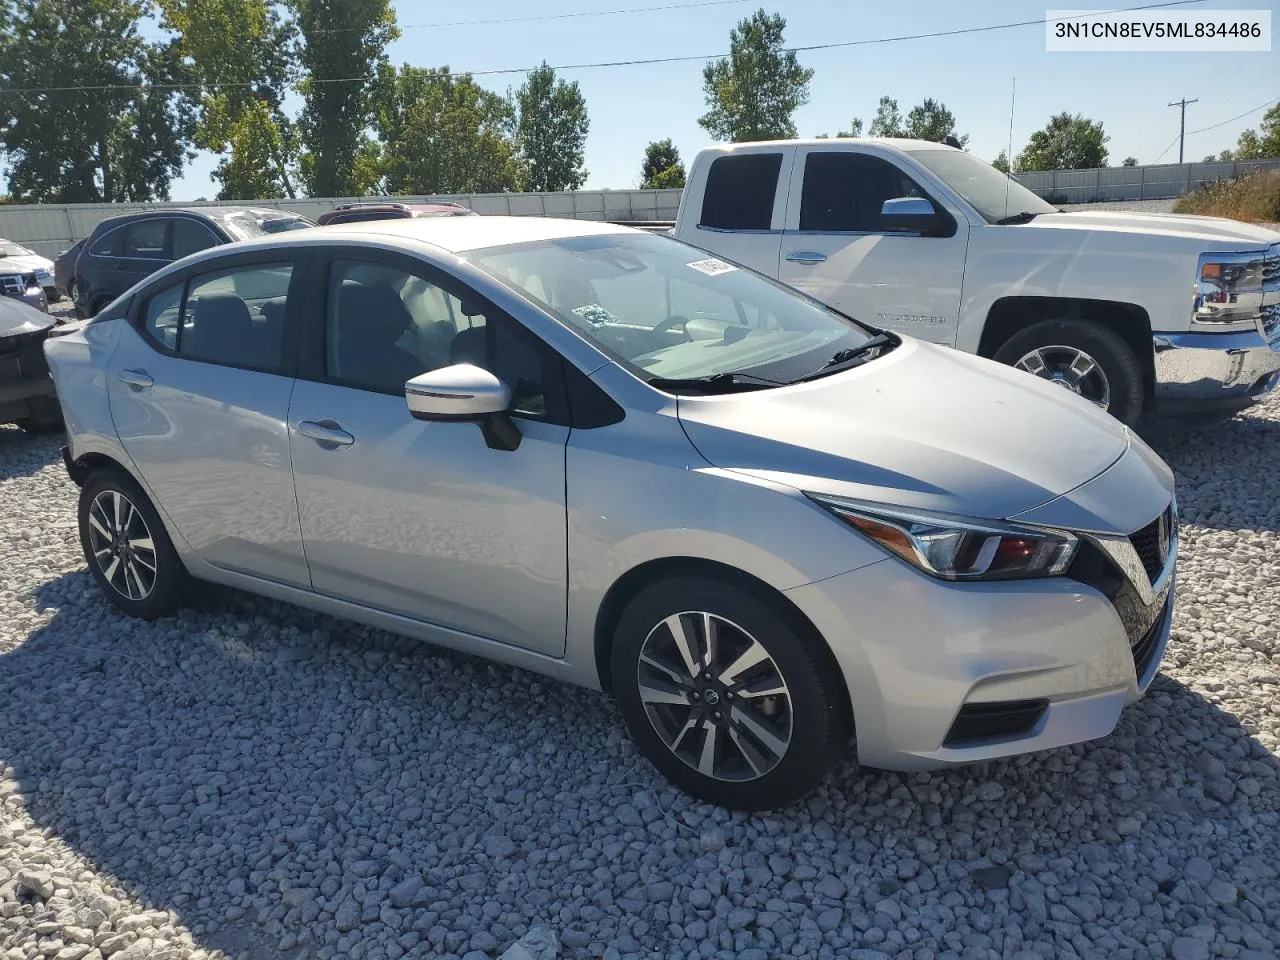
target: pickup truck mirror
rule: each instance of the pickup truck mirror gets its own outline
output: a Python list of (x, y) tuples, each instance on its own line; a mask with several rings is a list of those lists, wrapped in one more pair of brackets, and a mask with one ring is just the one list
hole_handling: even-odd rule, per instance
[(920, 197), (904, 197), (886, 200), (883, 204), (881, 212), (882, 226), (888, 230), (901, 230), (928, 233), (936, 230), (942, 226), (943, 221), (930, 200)]

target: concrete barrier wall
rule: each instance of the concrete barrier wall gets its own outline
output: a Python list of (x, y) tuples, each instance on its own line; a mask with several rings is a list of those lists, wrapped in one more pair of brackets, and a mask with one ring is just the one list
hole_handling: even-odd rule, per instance
[[(1205, 184), (1266, 169), (1280, 168), (1280, 159), (1223, 163), (1194, 163), (1017, 174), (1017, 180), (1050, 202), (1071, 203), (1175, 198)], [(671, 221), (676, 218), (682, 191), (677, 189), (445, 195), (384, 198), (404, 201), (449, 200), (488, 215), (543, 216), (594, 220)], [(90, 233), (98, 222), (110, 216), (154, 208), (216, 206), (220, 203), (37, 205), (0, 205), (0, 237), (15, 241), (51, 258)], [(291, 211), (313, 218), (344, 203), (379, 198), (308, 198), (295, 200), (254, 201), (253, 205)]]
[[(459, 203), (481, 214), (560, 217), (591, 220), (670, 221), (676, 218), (682, 190), (581, 191), (550, 193), (477, 194), (381, 198), (407, 202), (445, 200)], [(108, 217), (149, 209), (236, 205), (222, 202), (196, 202), (188, 203), (37, 205), (0, 205), (0, 237), (14, 241), (52, 258), (91, 232), (98, 222)], [(322, 213), (348, 202), (371, 202), (380, 198), (311, 198), (292, 200), (253, 201), (250, 205), (290, 211), (315, 219)]]

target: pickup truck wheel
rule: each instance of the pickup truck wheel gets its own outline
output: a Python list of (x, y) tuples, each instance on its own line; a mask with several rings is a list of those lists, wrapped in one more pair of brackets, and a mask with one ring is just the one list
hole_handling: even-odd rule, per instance
[(1132, 425), (1141, 417), (1143, 402), (1143, 373), (1137, 358), (1126, 342), (1108, 327), (1095, 321), (1076, 319), (1058, 319), (1039, 322), (1020, 331), (1004, 343), (995, 353), (994, 359), (1048, 380), (1089, 400), (1122, 422)]

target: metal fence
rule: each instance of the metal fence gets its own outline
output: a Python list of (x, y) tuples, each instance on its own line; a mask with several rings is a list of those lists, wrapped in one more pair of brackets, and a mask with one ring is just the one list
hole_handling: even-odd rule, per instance
[(1223, 179), (1235, 178), (1263, 170), (1280, 168), (1280, 159), (1256, 161), (1172, 164), (1128, 167), (1113, 167), (1085, 170), (1031, 172), (1014, 175), (1018, 181), (1051, 203), (1085, 203), (1109, 201), (1144, 200), (1174, 198)]
[[(1052, 203), (1079, 203), (1173, 198), (1214, 182), (1280, 166), (1280, 159), (1261, 161), (1176, 164), (1017, 174), (1017, 180)], [(608, 221), (673, 221), (676, 217), (682, 191), (677, 189), (445, 195), (384, 198), (407, 202), (446, 200), (460, 203), (483, 215), (545, 216)], [(216, 206), (220, 203), (140, 204), (14, 205), (0, 206), (0, 237), (16, 241), (46, 256), (54, 256), (88, 234), (98, 222), (110, 216), (155, 208)], [(313, 218), (342, 204), (379, 198), (309, 198), (294, 200), (255, 201), (252, 205), (291, 211)]]
[[(682, 190), (669, 190), (576, 191), (570, 192), (442, 195), (438, 196), (400, 196), (392, 198), (311, 198), (292, 200), (253, 201), (250, 205), (294, 212), (313, 218), (342, 204), (390, 199), (401, 203), (444, 200), (460, 203), (481, 214), (560, 217), (591, 220), (641, 222), (675, 220)], [(150, 209), (237, 205), (224, 202), (193, 202), (189, 203), (153, 203), (45, 205), (0, 205), (0, 237), (14, 241), (51, 258), (89, 234), (103, 218)]]

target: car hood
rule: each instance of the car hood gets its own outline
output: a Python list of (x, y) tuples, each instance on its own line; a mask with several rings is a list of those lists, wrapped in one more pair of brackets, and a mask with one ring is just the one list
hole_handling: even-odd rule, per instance
[(1140, 213), (1100, 210), (1045, 214), (1040, 215), (1019, 228), (1052, 229), (1079, 229), (1139, 233), (1207, 242), (1219, 241), (1234, 249), (1259, 249), (1280, 242), (1280, 233), (1263, 227), (1223, 218), (1170, 214)]
[(38, 255), (13, 256), (0, 258), (0, 273), (6, 274), (35, 272), (41, 270), (51, 270), (53, 266), (52, 261)]
[(54, 318), (22, 302), (10, 297), (0, 297), (0, 338), (5, 338), (33, 333), (51, 328), (55, 323)]
[(1042, 505), (1094, 478), (1120, 459), (1130, 445), (1127, 428), (1089, 403), (1048, 382), (991, 361), (905, 338), (902, 346), (864, 366), (802, 385), (721, 396), (680, 396), (677, 413), (694, 448), (712, 465), (805, 490), (928, 510), (991, 518), (1006, 518)]

